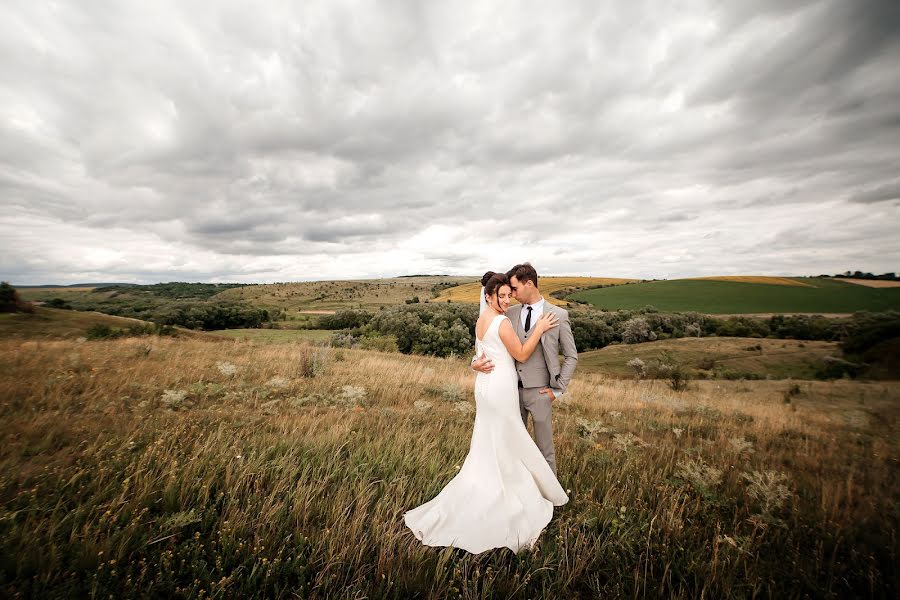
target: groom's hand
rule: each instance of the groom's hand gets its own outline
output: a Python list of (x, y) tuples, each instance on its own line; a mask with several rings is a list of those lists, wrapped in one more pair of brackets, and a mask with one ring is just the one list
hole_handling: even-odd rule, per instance
[(543, 394), (547, 394), (548, 398), (551, 402), (555, 400), (556, 398), (551, 388), (547, 387), (540, 390), (539, 389), (539, 393)]
[(471, 365), (471, 368), (477, 371), (484, 373), (490, 373), (494, 369), (494, 365), (491, 359), (485, 355), (480, 358), (475, 360)]

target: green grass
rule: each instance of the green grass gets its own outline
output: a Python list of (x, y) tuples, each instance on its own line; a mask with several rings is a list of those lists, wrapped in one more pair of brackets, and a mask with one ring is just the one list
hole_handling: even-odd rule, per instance
[(277, 329), (230, 329), (228, 330), (218, 330), (210, 332), (218, 335), (240, 339), (264, 343), (284, 343), (326, 341), (330, 339), (334, 331), (328, 330), (299, 330)]
[(621, 344), (609, 346), (599, 350), (579, 354), (578, 371), (625, 378), (634, 377), (634, 371), (626, 365), (629, 360), (637, 357), (646, 363), (667, 353), (676, 361), (689, 369), (694, 377), (702, 372), (713, 373), (717, 372), (748, 373), (771, 379), (813, 379), (825, 356), (841, 356), (839, 344), (830, 342), (748, 338), (707, 337), (703, 338), (683, 338), (636, 344)]
[(775, 285), (768, 284), (699, 280), (679, 280), (639, 283), (585, 291), (573, 294), (570, 299), (587, 303), (605, 310), (638, 309), (651, 305), (664, 312), (693, 311), (711, 314), (787, 313), (850, 313), (863, 310), (880, 311), (900, 308), (900, 288), (872, 288), (824, 278), (796, 278), (815, 287)]

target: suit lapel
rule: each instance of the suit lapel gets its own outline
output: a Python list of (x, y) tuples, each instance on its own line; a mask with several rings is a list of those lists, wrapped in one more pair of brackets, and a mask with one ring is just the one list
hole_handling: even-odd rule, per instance
[(521, 315), (522, 305), (520, 304), (512, 308), (510, 312), (512, 313), (511, 319), (513, 322), (514, 329), (521, 342), (524, 341), (525, 332), (524, 331), (521, 322)]

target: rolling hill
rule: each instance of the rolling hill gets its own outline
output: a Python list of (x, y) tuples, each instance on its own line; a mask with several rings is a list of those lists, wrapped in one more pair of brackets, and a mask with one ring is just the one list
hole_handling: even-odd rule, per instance
[[(554, 293), (569, 289), (573, 291), (580, 288), (586, 288), (603, 285), (608, 286), (637, 282), (637, 279), (589, 277), (539, 277), (540, 288), (546, 299), (557, 305), (566, 306), (566, 301), (554, 296)], [(434, 301), (439, 302), (453, 302), (478, 303), (481, 289), (480, 281), (451, 287), (443, 291)]]
[[(37, 306), (34, 313), (0, 313), (0, 339), (76, 339), (85, 336), (88, 330), (97, 325), (105, 325), (115, 329), (128, 329), (128, 327), (154, 325), (149, 322), (131, 318), (106, 315), (98, 312), (66, 310)], [(214, 337), (209, 334), (182, 328), (176, 327), (179, 336), (195, 338)]]
[(589, 304), (605, 310), (640, 309), (649, 305), (665, 312), (690, 311), (715, 314), (790, 313), (850, 313), (863, 310), (876, 311), (900, 309), (900, 288), (871, 288), (826, 278), (788, 278), (801, 285), (790, 285), (783, 283), (720, 280), (716, 279), (688, 279), (646, 282), (583, 291), (572, 294), (568, 299)]
[(627, 366), (629, 360), (638, 358), (647, 363), (666, 354), (687, 368), (694, 378), (705, 373), (711, 376), (744, 375), (775, 379), (813, 379), (817, 369), (821, 367), (826, 356), (841, 356), (840, 345), (833, 342), (750, 338), (709, 337), (705, 338), (682, 338), (634, 344), (619, 344), (579, 354), (578, 371), (582, 373), (595, 373), (620, 378), (634, 378), (634, 370)]

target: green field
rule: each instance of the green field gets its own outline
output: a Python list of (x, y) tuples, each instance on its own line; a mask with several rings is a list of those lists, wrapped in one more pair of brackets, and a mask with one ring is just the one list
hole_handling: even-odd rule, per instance
[(678, 280), (638, 283), (584, 291), (573, 294), (568, 299), (589, 304), (605, 310), (639, 309), (650, 305), (661, 311), (695, 311), (710, 314), (784, 313), (850, 313), (863, 310), (876, 311), (900, 309), (900, 288), (872, 288), (825, 278), (795, 278), (814, 287), (703, 280)]
[(703, 338), (683, 338), (635, 344), (619, 344), (608, 346), (602, 349), (579, 354), (578, 371), (584, 373), (594, 373), (621, 378), (633, 378), (635, 373), (627, 364), (630, 359), (638, 358), (647, 363), (667, 355), (688, 369), (692, 377), (704, 376), (721, 377), (727, 374), (742, 374), (771, 379), (813, 379), (825, 356), (842, 356), (839, 344), (832, 342), (750, 338), (707, 337)]

